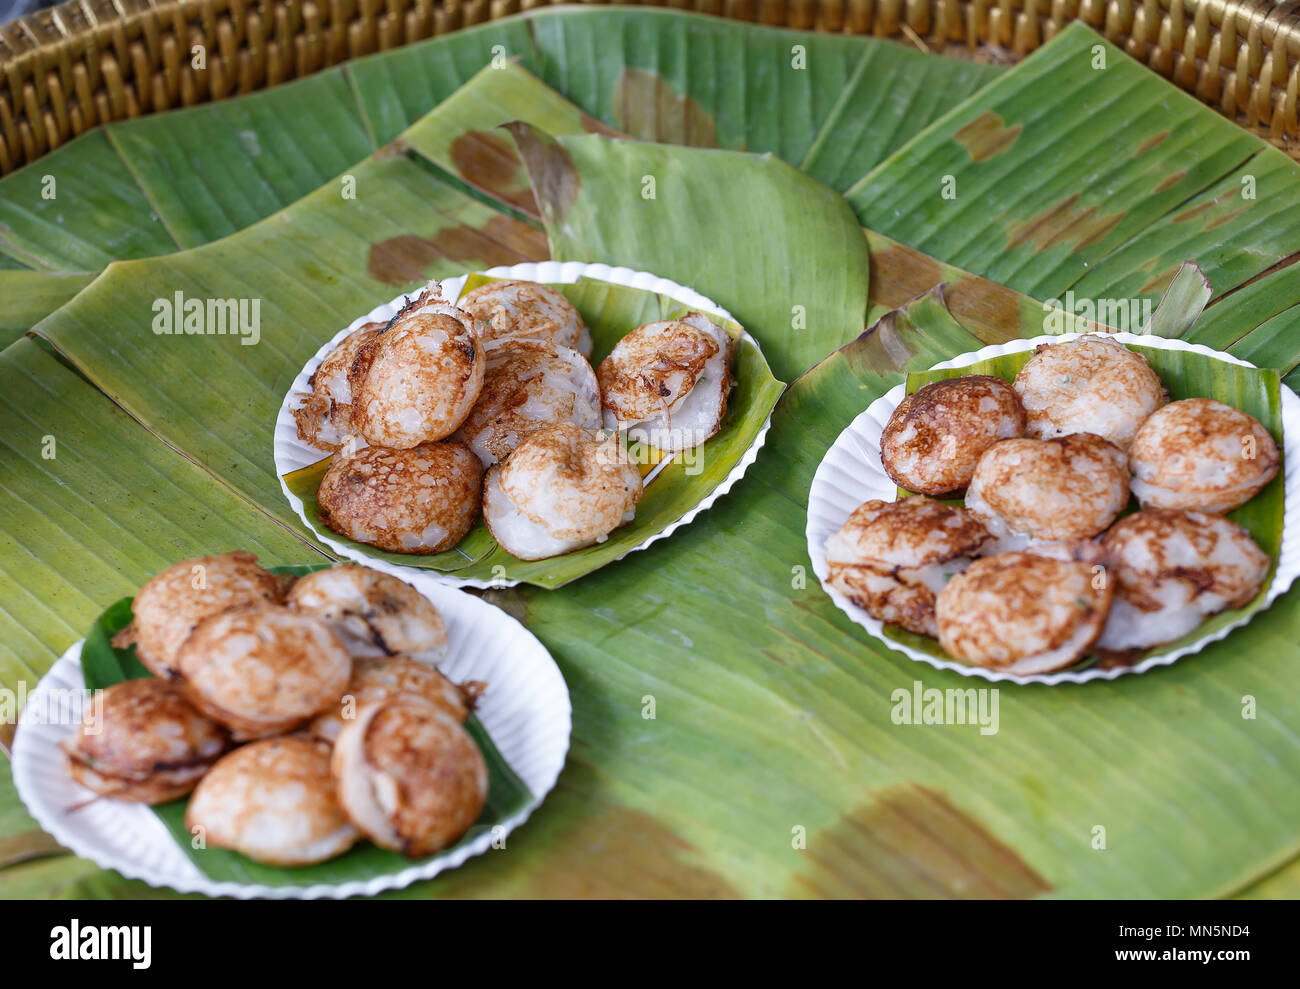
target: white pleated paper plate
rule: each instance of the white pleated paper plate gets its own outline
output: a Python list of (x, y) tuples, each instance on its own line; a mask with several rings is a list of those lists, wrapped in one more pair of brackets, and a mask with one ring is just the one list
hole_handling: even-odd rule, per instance
[[(521, 583), (516, 579), (500, 578), (485, 580), (398, 564), (372, 556), (344, 542), (316, 518), (310, 517), (301, 499), (291, 492), (284, 480), (285, 475), (319, 462), (330, 454), (302, 442), (291, 410), (300, 404), (299, 394), (310, 392), (309, 380), (319, 365), (347, 335), (366, 323), (391, 320), (405, 303), (407, 292), (353, 320), (320, 348), (294, 380), (284, 398), (274, 429), (274, 460), (282, 491), (290, 506), (317, 539), (341, 556), (405, 579), (417, 573), (457, 587), (502, 588)], [(547, 284), (570, 284), (586, 278), (657, 293), (693, 309), (736, 323), (735, 318), (726, 310), (688, 287), (646, 272), (599, 263), (544, 261), (497, 267), (477, 273), (492, 278), (532, 281)], [(693, 521), (735, 485), (754, 461), (765, 441), (771, 420), (770, 414), (746, 451), (727, 476), (681, 518), (652, 534), (618, 558), (644, 549)], [(471, 273), (441, 281), (444, 297), (455, 301)], [(748, 332), (742, 331), (742, 338), (762, 354), (759, 344)]]
[[(1081, 670), (1019, 676), (928, 655), (885, 636), (882, 624), (829, 585), (824, 545), (861, 503), (873, 499), (896, 501), (898, 488), (883, 470), (879, 437), (906, 390), (902, 383), (871, 404), (844, 429), (819, 464), (810, 489), (806, 533), (809, 556), (823, 588), (848, 617), (893, 650), (933, 667), (987, 680), (1050, 685), (1114, 679), (1122, 675), (1142, 673), (1197, 652), (1250, 621), (1258, 611), (1184, 646), (1150, 656), (1136, 665), (1106, 669), (1092, 667)], [(1300, 572), (1300, 399), (1293, 390), (1282, 385), (1283, 460), (1285, 509), (1283, 537), (1276, 570), (1266, 593), (1266, 607), (1288, 590)], [(932, 369), (959, 368), (1005, 354), (1031, 350), (1044, 343), (1058, 343), (1076, 338), (1081, 334), (1061, 334), (1021, 340), (986, 347), (934, 365)], [(1109, 333), (1119, 342), (1158, 349), (1192, 351), (1224, 362), (1253, 367), (1250, 363), (1204, 346), (1155, 336)]]
[[(15, 736), (12, 753), (12, 774), (21, 799), (42, 828), (75, 854), (134, 879), (180, 891), (241, 898), (339, 898), (380, 893), (432, 877), (486, 851), (525, 820), (552, 789), (565, 762), (571, 731), (571, 702), (563, 677), (547, 650), (525, 627), (495, 606), (421, 575), (408, 580), (438, 608), (447, 624), (449, 649), (438, 669), (454, 681), (483, 680), (489, 684), (474, 712), (499, 752), (533, 796), (519, 812), (465, 844), (429, 860), (369, 880), (304, 886), (275, 886), (210, 880), (187, 856), (149, 806), (100, 799), (78, 810), (68, 810), (95, 795), (67, 777), (59, 741), (75, 732), (75, 719), (61, 718), (62, 724), (45, 724), (34, 712), (59, 711), (58, 700), (85, 692), (80, 662), (81, 642), (71, 647), (54, 665), (29, 696)], [(510, 854), (508, 842), (492, 854)]]

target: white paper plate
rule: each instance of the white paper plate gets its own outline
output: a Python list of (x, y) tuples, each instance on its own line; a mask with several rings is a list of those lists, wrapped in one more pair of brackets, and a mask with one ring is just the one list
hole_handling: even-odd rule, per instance
[[(76, 720), (64, 717), (61, 724), (44, 724), (36, 712), (58, 711), (56, 699), (84, 692), (79, 641), (60, 658), (30, 694), (16, 732), (12, 753), (12, 772), (19, 795), (41, 827), (77, 855), (131, 878), (181, 891), (240, 898), (336, 898), (373, 894), (434, 876), (488, 850), (504, 833), (491, 830), (436, 858), (370, 880), (306, 886), (274, 886), (212, 881), (197, 868), (148, 806), (101, 799), (73, 812), (68, 809), (95, 796), (68, 778), (58, 742), (75, 731)], [(523, 823), (553, 787), (565, 761), (571, 730), (571, 705), (564, 679), (545, 647), (517, 621), (492, 605), (442, 584), (418, 577), (410, 580), (439, 610), (446, 621), (450, 648), (438, 668), (454, 681), (483, 680), (489, 683), (474, 712), (500, 753), (534, 797), (530, 803), (500, 825), (506, 834)], [(509, 843), (491, 853), (510, 855)]]
[[(343, 557), (407, 579), (413, 574), (422, 574), (451, 585), (484, 588), (501, 588), (519, 584), (520, 580), (463, 578), (456, 575), (394, 563), (373, 557), (340, 540), (316, 518), (309, 517), (301, 500), (290, 491), (282, 478), (287, 474), (320, 461), (329, 454), (300, 441), (291, 409), (299, 404), (298, 394), (310, 391), (309, 379), (321, 362), (348, 334), (368, 322), (389, 321), (403, 306), (406, 296), (402, 295), (359, 317), (323, 345), (294, 380), (282, 403), (274, 431), (274, 462), (283, 492), (291, 507), (317, 539)], [(493, 268), (481, 273), (489, 277), (533, 281), (548, 284), (570, 284), (584, 277), (657, 293), (691, 308), (736, 323), (728, 312), (693, 290), (650, 273), (595, 263), (546, 261)], [(642, 550), (686, 525), (729, 491), (755, 460), (770, 427), (770, 414), (751, 444), (729, 474), (708, 495), (676, 521), (654, 533), (622, 555)], [(445, 298), (456, 299), (470, 273), (441, 281)], [(745, 331), (742, 338), (762, 353), (757, 341)]]
[[(868, 407), (845, 428), (821, 461), (810, 488), (806, 535), (811, 562), (824, 590), (854, 622), (897, 652), (940, 669), (994, 681), (1053, 684), (1108, 680), (1170, 664), (1224, 637), (1250, 620), (1249, 615), (1191, 644), (1151, 656), (1133, 666), (1018, 676), (933, 657), (883, 635), (882, 624), (827, 584), (828, 571), (824, 549), (825, 542), (860, 504), (871, 499), (895, 501), (898, 487), (883, 471), (880, 453), (881, 432), (906, 392), (901, 383)], [(1300, 573), (1300, 398), (1288, 387), (1282, 386), (1282, 420), (1284, 443), (1285, 503), (1283, 540), (1275, 574), (1267, 590), (1266, 607), (1287, 590)], [(959, 368), (1004, 354), (1031, 350), (1043, 343), (1057, 343), (1076, 338), (1081, 334), (1063, 334), (1009, 342), (980, 349), (934, 365), (932, 369)], [(1192, 351), (1222, 361), (1250, 367), (1254, 366), (1231, 355), (1175, 339), (1118, 333), (1109, 335), (1123, 343), (1159, 349)]]

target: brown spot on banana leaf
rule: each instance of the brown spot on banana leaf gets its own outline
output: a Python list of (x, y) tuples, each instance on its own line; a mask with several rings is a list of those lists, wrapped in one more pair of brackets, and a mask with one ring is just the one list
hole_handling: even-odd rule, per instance
[(1171, 132), (1167, 130), (1159, 132), (1146, 140), (1134, 153), (1134, 157), (1138, 157), (1148, 153), (1169, 138)]
[(439, 261), (487, 267), (544, 260), (550, 257), (549, 247), (544, 233), (512, 217), (497, 214), (481, 227), (461, 224), (443, 229), (429, 239), (413, 235), (403, 235), (373, 244), (370, 249), (367, 270), (371, 277), (386, 284), (400, 287), (424, 280), (429, 269)]
[(582, 184), (576, 167), (568, 151), (553, 137), (524, 122), (518, 121), (503, 125), (513, 138), (533, 189), (543, 217), (547, 223), (555, 224), (563, 221), (576, 201)]
[(55, 839), (37, 828), (19, 833), (0, 837), (0, 869), (22, 862), (37, 858), (64, 853), (64, 849)]
[(584, 132), (613, 138), (626, 137), (626, 135), (607, 125), (584, 111), (580, 116), (580, 122)]
[(985, 344), (1000, 343), (1021, 337), (1023, 318), (1042, 308), (1039, 303), (997, 283), (943, 264), (921, 252), (895, 241), (882, 248), (883, 238), (874, 235), (871, 239), (869, 298), (872, 303), (896, 308), (942, 284), (949, 311)]
[(903, 244), (895, 242), (888, 247), (879, 250), (873, 244), (869, 258), (869, 297), (872, 302), (896, 308), (944, 281), (944, 270), (940, 262), (923, 253)]
[(1024, 223), (1013, 223), (1008, 228), (1007, 250), (1028, 244), (1041, 251), (1062, 244), (1070, 244), (1074, 250), (1090, 245), (1110, 232), (1125, 217), (1122, 212), (1103, 214), (1098, 205), (1078, 206), (1079, 193), (1073, 193)]
[(990, 111), (986, 111), (973, 119), (954, 133), (953, 139), (965, 148), (972, 161), (977, 162), (985, 161), (1005, 152), (1012, 147), (1023, 129), (1022, 125), (1018, 124), (1008, 127), (999, 115)]
[(1045, 316), (1042, 304), (1009, 288), (983, 278), (971, 275), (945, 284), (945, 295), (950, 312), (985, 344), (1002, 343), (1025, 336), (1026, 318), (1036, 318), (1041, 321)]
[[(536, 859), (526, 878), (528, 897), (576, 899), (670, 898), (677, 899), (735, 899), (741, 894), (721, 875), (687, 860), (701, 858), (694, 847), (654, 817), (638, 810), (591, 804), (589, 793), (577, 794), (584, 806), (583, 817), (557, 837), (553, 847)], [(566, 804), (575, 795), (563, 794)], [(566, 789), (563, 780), (558, 790)]]
[(945, 285), (940, 285), (900, 307), (880, 316), (872, 326), (824, 360), (823, 364), (833, 359), (844, 361), (849, 369), (865, 386), (885, 390), (902, 380), (904, 372), (924, 369), (955, 354), (977, 349), (982, 342), (972, 329), (955, 319), (945, 301)]
[(449, 149), (452, 162), (457, 172), (465, 181), (491, 195), (533, 216), (540, 215), (525, 171), (510, 141), (502, 135), (487, 131), (470, 130), (453, 139)]
[[(1212, 199), (1206, 200), (1179, 213), (1172, 218), (1173, 223), (1182, 223), (1197, 219), (1207, 212), (1216, 208), (1225, 200), (1230, 200), (1240, 195), (1237, 186), (1231, 186)], [(1235, 216), (1246, 208), (1241, 209), (1231, 212), (1229, 216)]]
[(1181, 267), (1181, 263), (1175, 263), (1150, 279), (1139, 289), (1139, 295), (1144, 295), (1162, 293), (1166, 290)]
[(1208, 231), (1228, 223), (1235, 219), (1242, 214), (1248, 211), (1249, 205), (1243, 205), (1236, 209), (1224, 212), (1204, 225), (1203, 229)]
[(809, 834), (805, 854), (813, 867), (797, 878), (794, 895), (853, 898), (1024, 899), (1050, 893), (1052, 886), (1002, 841), (936, 791), (917, 784), (905, 784), (882, 791), (872, 801), (843, 816), (836, 824)]
[(1185, 171), (1179, 171), (1171, 174), (1167, 177), (1155, 187), (1155, 192), (1162, 192), (1176, 185), (1184, 179), (1186, 174)]
[(613, 95), (614, 113), (620, 129), (628, 135), (658, 142), (710, 148), (718, 147), (716, 125), (712, 116), (693, 98), (676, 93), (658, 73), (629, 66), (618, 76)]

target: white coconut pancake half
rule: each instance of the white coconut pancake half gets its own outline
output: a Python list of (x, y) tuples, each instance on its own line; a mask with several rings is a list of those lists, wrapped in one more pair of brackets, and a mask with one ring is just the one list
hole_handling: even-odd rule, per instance
[(497, 542), (510, 554), (521, 559), (541, 559), (566, 553), (605, 539), (615, 528), (632, 520), (644, 489), (641, 475), (615, 435), (588, 431), (572, 425), (553, 425), (531, 434), (503, 464), (492, 468), (485, 479), (483, 509), (485, 522)]
[(697, 446), (718, 432), (732, 385), (731, 364), (734, 343), (724, 330), (697, 311), (678, 319), (643, 325), (624, 336), (597, 369), (607, 429), (625, 431), (631, 439), (668, 452)]
[(1210, 616), (1226, 609), (1244, 606), (1258, 594), (1273, 563), (1245, 529), (1220, 515), (1169, 509), (1144, 509), (1121, 520), (1102, 539), (1108, 567), (1116, 586), (1114, 604), (1099, 645), (1108, 650), (1141, 649), (1180, 638)]

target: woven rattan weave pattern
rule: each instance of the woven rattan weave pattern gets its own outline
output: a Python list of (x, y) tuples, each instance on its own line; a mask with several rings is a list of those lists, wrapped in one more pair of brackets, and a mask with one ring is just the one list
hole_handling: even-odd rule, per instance
[[(0, 29), (0, 173), (8, 172), (98, 124), (270, 87), (356, 57), (546, 5), (543, 0), (77, 0), (21, 18)], [(769, 0), (670, 0), (659, 5), (775, 26), (896, 38), (927, 49), (960, 50), (977, 59), (1006, 61), (1034, 50), (1070, 20), (1083, 20), (1189, 92), (1294, 154), (1300, 130), (1296, 104), (1300, 85), (1300, 0), (1279, 4), (1266, 0)], [(205, 67), (194, 68), (193, 46), (204, 46)]]

